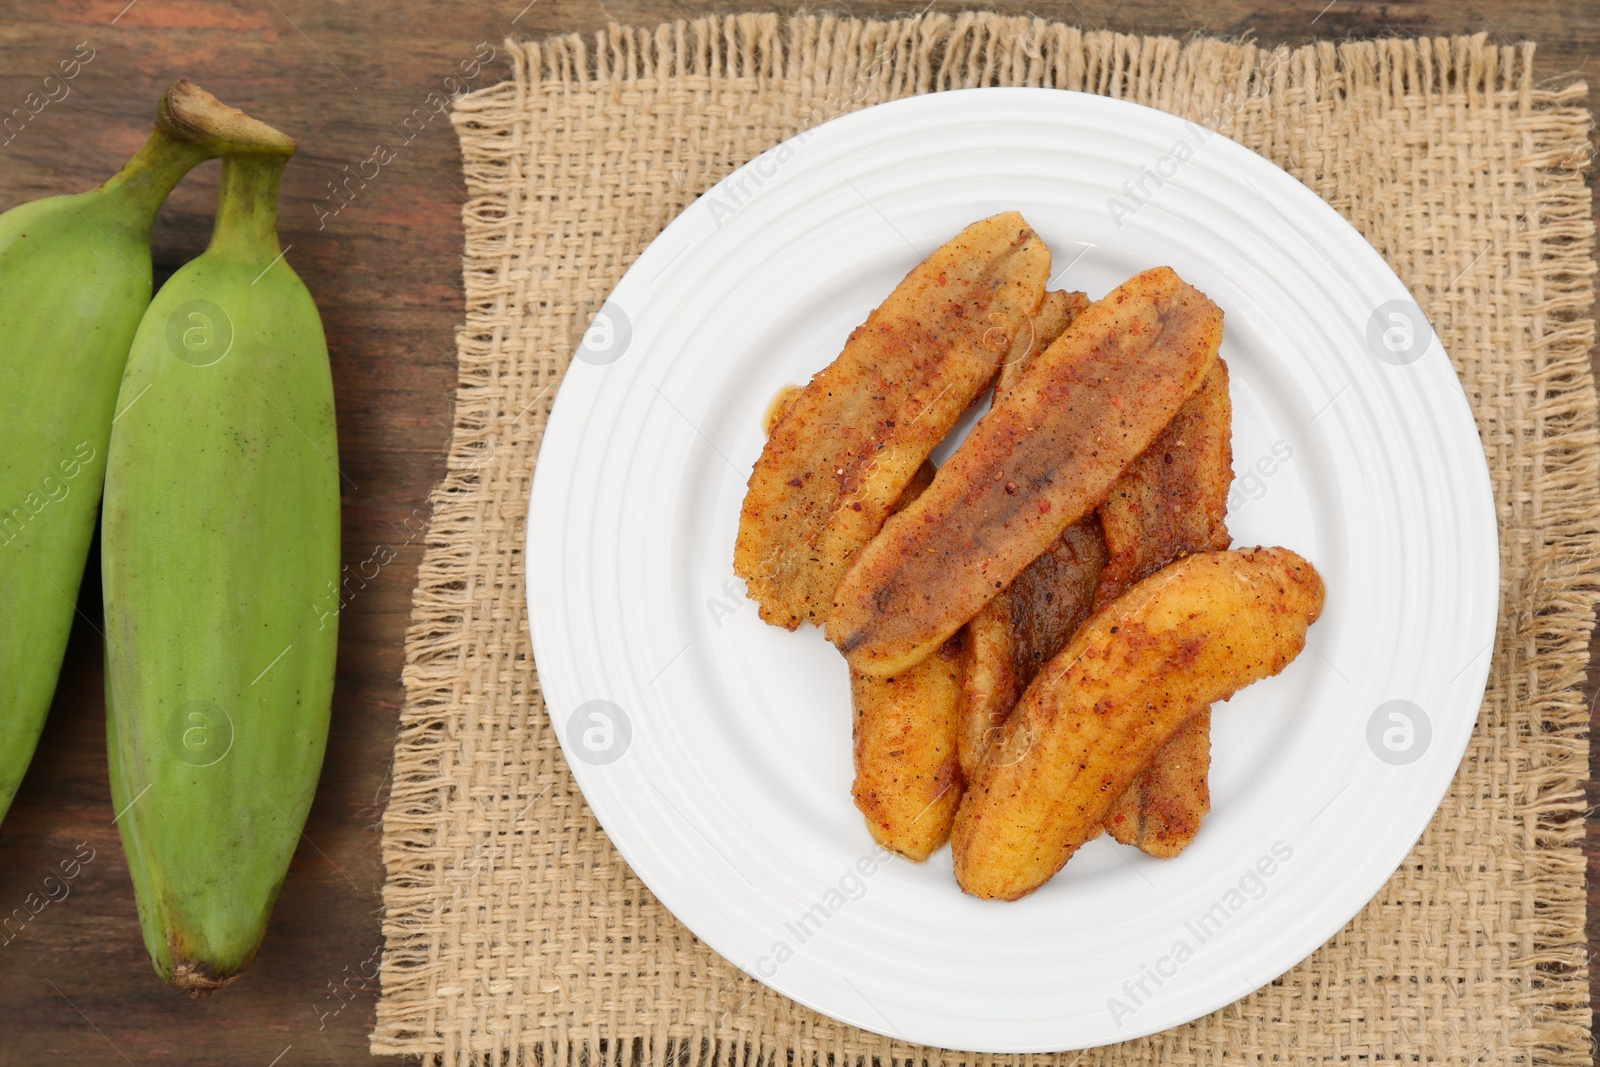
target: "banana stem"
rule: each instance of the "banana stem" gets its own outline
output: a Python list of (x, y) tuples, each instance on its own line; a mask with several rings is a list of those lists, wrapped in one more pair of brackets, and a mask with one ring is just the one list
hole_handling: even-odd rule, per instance
[(249, 154), (224, 157), (215, 226), (208, 251), (228, 258), (265, 264), (276, 258), (280, 251), (276, 228), (278, 195), (281, 175), (288, 157), (284, 155)]
[(148, 232), (161, 205), (174, 186), (192, 167), (216, 155), (210, 148), (174, 135), (158, 125), (124, 166), (100, 187), (101, 192), (139, 207), (144, 230)]
[[(96, 191), (115, 203), (136, 205), (146, 236), (162, 203), (175, 184), (198, 163), (219, 156), (277, 160), (278, 170), (295, 149), (293, 140), (274, 128), (224, 104), (188, 80), (182, 78), (169, 87), (159, 102), (154, 129), (134, 156)], [(270, 204), (275, 204), (277, 177), (273, 177)]]

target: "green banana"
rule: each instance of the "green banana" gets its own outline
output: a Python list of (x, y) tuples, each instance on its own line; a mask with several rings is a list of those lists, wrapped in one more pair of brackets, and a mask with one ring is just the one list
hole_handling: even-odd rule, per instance
[(0, 820), (4, 816), (32, 757), (55, 689), (94, 526), (118, 389), (130, 343), (151, 297), (151, 227), (166, 194), (194, 165), (233, 147), (230, 137), (250, 139), (250, 121), (184, 80), (163, 95), (152, 135), (120, 171), (95, 190), (29, 202), (0, 215)]
[(174, 274), (154, 298), (134, 337), (109, 446), (101, 550), (107, 648), (108, 745), (111, 789), (147, 949), (160, 976), (198, 996), (230, 982), (253, 959), (312, 802), (327, 738), (335, 663), (340, 505), (332, 384), (324, 333), (313, 299), (279, 250), (276, 221), (279, 180), (294, 143), (280, 134), (276, 142), (224, 157), (214, 233), (206, 252)]

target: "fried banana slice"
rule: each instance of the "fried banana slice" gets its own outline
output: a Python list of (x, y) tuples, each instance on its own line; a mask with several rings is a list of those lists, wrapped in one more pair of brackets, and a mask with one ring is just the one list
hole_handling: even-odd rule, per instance
[(971, 618), (1071, 525), (1104, 501), (1117, 477), (1160, 434), (1215, 361), (1222, 330), (1221, 309), (1163, 266), (1136, 276), (1084, 310), (1056, 342), (1029, 364), (936, 475), (929, 489), (858, 553), (836, 591), (827, 634), (858, 671), (878, 675), (892, 674), (928, 655)]
[[(1096, 608), (1110, 602), (1129, 587), (1183, 555), (1227, 548), (1226, 506), (1231, 480), (1231, 411), (1226, 363), (1219, 357), (1199, 388), (1154, 442), (1118, 480), (1106, 502), (1098, 509), (1108, 556), (1093, 598)], [(1182, 726), (1137, 780), (1118, 797), (1105, 821), (1105, 829), (1117, 840), (1158, 858), (1173, 858), (1192, 840), (1209, 808), (1210, 714), (1206, 709)]]
[(851, 672), (855, 777), (851, 794), (874, 840), (887, 849), (920, 863), (947, 840), (962, 793), (962, 776), (957, 754), (957, 719), (961, 688), (963, 634), (958, 633), (932, 655), (897, 675), (879, 678)]
[(1133, 846), (1155, 858), (1168, 859), (1177, 855), (1194, 839), (1202, 819), (1209, 811), (1209, 782), (1211, 714), (1209, 708), (1198, 713), (1177, 730), (1133, 783), (1118, 796), (1103, 821), (1104, 828), (1117, 842)]
[[(877, 679), (851, 670), (854, 776), (852, 796), (874, 840), (890, 850), (920, 863), (947, 840), (963, 785), (956, 756), (963, 648), (960, 634), (933, 655), (898, 676)], [(935, 470), (930, 462), (923, 462), (894, 508), (900, 511), (930, 485)]]
[[(969, 622), (963, 685), (961, 760), (966, 781), (974, 780), (983, 751), (1043, 662), (1058, 653), (1095, 606), (1102, 606), (1131, 585), (1185, 554), (1227, 548), (1226, 498), (1231, 480), (1231, 415), (1225, 363), (1219, 358), (1200, 387), (1152, 444), (1118, 480), (1097, 518), (1082, 519)], [(1205, 710), (1183, 725), (1134, 783), (1118, 797), (1104, 823), (1114, 838), (1161, 859), (1175, 856), (1191, 841), (1209, 807), (1210, 712)]]
[(1182, 555), (1228, 548), (1230, 538), (1226, 523), (1227, 496), (1232, 482), (1232, 413), (1226, 364), (1218, 357), (1202, 381), (1201, 386), (1154, 441), (1122, 475), (1098, 510), (1107, 550), (1107, 561), (1094, 596), (1097, 607), (1110, 602), (1131, 586)]
[[(971, 781), (985, 747), (1041, 664), (1053, 656), (1089, 614), (1092, 595), (1105, 555), (1095, 516), (1089, 516), (1072, 526), (967, 624), (960, 715), (959, 751), (964, 780)], [(1031, 344), (1019, 355), (1007, 359), (996, 381), (992, 403), (999, 403), (1034, 358), (1056, 340), (1090, 301), (1080, 292), (1048, 291), (1031, 323)]]
[(1023, 372), (1039, 354), (1046, 350), (1091, 302), (1083, 292), (1052, 290), (1045, 292), (1038, 311), (1029, 319), (1026, 326), (1013, 341), (1011, 349), (996, 378), (993, 402), (999, 402), (1006, 390), (1020, 378)]
[[(963, 678), (968, 662), (968, 638), (960, 631), (930, 657), (896, 675), (880, 679), (851, 670), (855, 779), (851, 793), (876, 843), (920, 863), (947, 840), (964, 782), (957, 753), (965, 760), (967, 740), (962, 734)], [(1039, 310), (1015, 337), (996, 383), (997, 397), (1008, 380), (1059, 336), (1071, 319), (1088, 301), (1082, 293), (1046, 292)], [(930, 485), (935, 469), (925, 461), (894, 507), (898, 513)], [(1082, 617), (1086, 617), (1094, 584), (1091, 577), (1084, 588)], [(1020, 689), (1011, 693), (1006, 710), (1014, 703)], [(781, 399), (774, 401), (773, 411), (781, 413)]]
[(1039, 669), (1059, 652), (1090, 615), (1098, 579), (1107, 556), (1097, 517), (1092, 513), (1065, 530), (1060, 538), (978, 613), (965, 628), (967, 634), (960, 719), (959, 754), (965, 782), (975, 780), (986, 749)]
[(1050, 262), (1049, 250), (1020, 214), (1011, 211), (973, 224), (918, 265), (849, 337), (840, 356), (783, 404), (750, 478), (740, 517), (733, 564), (765, 621), (793, 630), (803, 622), (825, 622), (839, 579), (858, 550), (875, 536), (914, 472), (991, 380), (1042, 299)]
[(1190, 555), (1151, 576), (1096, 613), (1035, 680), (1005, 724), (959, 808), (951, 836), (956, 877), (964, 890), (982, 898), (1014, 900), (1034, 890), (1061, 868), (1079, 846), (1099, 833), (1107, 810), (1179, 727), (1213, 702), (1227, 698), (1243, 686), (1281, 671), (1304, 648), (1306, 627), (1320, 614), (1325, 589), (1310, 563), (1285, 548), (1258, 548)]
[[(960, 634), (937, 653), (898, 677), (874, 678), (851, 671), (853, 759), (856, 773), (851, 794), (875, 841), (890, 850), (920, 863), (945, 842), (960, 799), (962, 782), (955, 757), (962, 649)], [(900, 511), (931, 484), (935, 468), (926, 460), (918, 468), (893, 508)], [(785, 386), (770, 402), (765, 424), (769, 434), (787, 404), (800, 392), (797, 386)]]

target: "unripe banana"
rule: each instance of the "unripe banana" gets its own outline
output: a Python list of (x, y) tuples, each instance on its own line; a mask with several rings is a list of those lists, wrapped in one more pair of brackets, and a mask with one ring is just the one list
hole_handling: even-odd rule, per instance
[(184, 80), (163, 95), (154, 131), (118, 174), (93, 191), (32, 201), (0, 215), (0, 816), (2, 820), (31, 759), (54, 692), (95, 522), (118, 389), (131, 340), (151, 297), (150, 232), (156, 213), (173, 185), (193, 166), (253, 136), (252, 122)]
[(279, 134), (278, 143), (224, 157), (215, 230), (207, 251), (173, 275), (153, 300), (134, 337), (109, 446), (102, 538), (110, 780), (146, 946), (159, 975), (198, 996), (231, 981), (254, 957), (311, 805), (326, 743), (335, 661), (340, 506), (332, 384), (323, 330), (312, 298), (280, 252), (275, 225), (279, 179), (294, 143)]

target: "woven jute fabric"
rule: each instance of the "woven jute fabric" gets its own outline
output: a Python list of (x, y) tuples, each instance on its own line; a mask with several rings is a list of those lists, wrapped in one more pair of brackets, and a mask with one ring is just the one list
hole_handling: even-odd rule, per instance
[[(811, 1066), (1009, 1061), (1162, 1064), (1256, 1061), (1589, 1063), (1580, 782), (1586, 777), (1587, 713), (1579, 692), (1597, 585), (1600, 465), (1590, 351), (1591, 253), (1584, 87), (1543, 84), (1529, 46), (1497, 47), (1480, 38), (1389, 40), (1268, 50), (1247, 43), (1120, 36), (1031, 19), (969, 14), (884, 22), (746, 15), (513, 45), (514, 78), (456, 102), (469, 200), (464, 211), (466, 314), (448, 475), (438, 489), (406, 647), (405, 702), (383, 835), (386, 939), (373, 1051), (421, 1055), (426, 1063)], [(697, 941), (638, 881), (598, 827), (569, 774), (539, 694), (524, 607), (525, 514), (543, 427), (570, 356), (606, 294), (650, 239), (712, 183), (784, 138), (837, 114), (915, 93), (988, 85), (1052, 86), (1124, 97), (1210, 125), (1283, 166), (1343, 213), (1391, 264), (1429, 315), (1463, 380), (1489, 460), (1501, 536), (1501, 615), (1487, 694), (1464, 762), (1429, 829), (1379, 895), (1330, 942), (1276, 982), (1209, 1016), (1161, 1034), (1082, 1056), (985, 1058), (911, 1046), (835, 1023), (765, 988)]]

